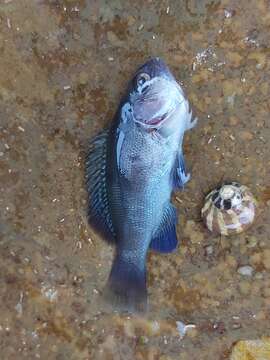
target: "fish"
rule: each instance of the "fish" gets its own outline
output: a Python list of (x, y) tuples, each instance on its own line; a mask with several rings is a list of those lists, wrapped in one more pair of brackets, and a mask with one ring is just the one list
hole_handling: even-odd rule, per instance
[(191, 177), (186, 169), (182, 146), (185, 131), (194, 128), (198, 118), (194, 118), (187, 99), (182, 88), (178, 83), (166, 64), (161, 58), (155, 57), (150, 59), (135, 72), (120, 103), (110, 126), (91, 140), (86, 160), (86, 184), (88, 192), (88, 222), (107, 242), (115, 245), (115, 254), (110, 274), (103, 294), (114, 308), (130, 312), (145, 312), (148, 308), (146, 273), (147, 254), (149, 249), (161, 253), (169, 253), (177, 250), (178, 244), (176, 231), (177, 213), (171, 201), (171, 195), (174, 190), (182, 189)]

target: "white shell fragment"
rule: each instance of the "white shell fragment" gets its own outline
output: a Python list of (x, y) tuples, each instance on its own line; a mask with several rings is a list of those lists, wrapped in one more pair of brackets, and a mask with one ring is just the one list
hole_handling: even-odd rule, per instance
[(180, 321), (176, 321), (177, 329), (179, 333), (181, 339), (183, 339), (186, 334), (188, 330), (196, 328), (196, 325), (192, 324), (184, 324), (184, 323)]
[(245, 276), (252, 276), (252, 275), (254, 271), (254, 270), (251, 266), (247, 265), (246, 266), (242, 266), (238, 268), (237, 272), (242, 275)]

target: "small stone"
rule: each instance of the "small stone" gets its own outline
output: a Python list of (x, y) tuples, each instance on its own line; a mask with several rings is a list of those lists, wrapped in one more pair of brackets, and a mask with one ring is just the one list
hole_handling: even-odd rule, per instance
[(149, 339), (145, 336), (140, 336), (138, 340), (138, 342), (140, 345), (144, 345), (148, 343), (149, 341)]
[(108, 41), (114, 46), (120, 46), (120, 48), (123, 44), (123, 41), (119, 39), (119, 37), (112, 31), (108, 31), (107, 34)]
[(249, 294), (251, 287), (250, 283), (247, 281), (241, 281), (239, 284), (239, 289), (241, 294), (246, 296), (247, 295)]
[(232, 107), (233, 107), (235, 103), (235, 99), (236, 93), (233, 93), (233, 94), (227, 97), (227, 103)]
[(226, 263), (230, 266), (228, 267), (232, 268), (236, 267), (237, 263), (235, 257), (231, 255), (227, 255), (226, 258)]
[(87, 84), (89, 76), (88, 73), (87, 73), (83, 71), (83, 73), (82, 71), (79, 75), (79, 83), (83, 85)]
[(250, 239), (249, 237), (246, 245), (248, 248), (252, 248), (256, 246), (258, 242), (255, 236), (251, 236)]
[(130, 16), (126, 16), (128, 17), (126, 18), (128, 26), (130, 26), (135, 25), (133, 24), (137, 21), (136, 20), (133, 16), (129, 15)]
[(262, 254), (259, 252), (257, 252), (253, 254), (250, 257), (250, 263), (254, 266), (255, 266), (261, 263), (262, 259)]
[(245, 141), (249, 141), (253, 139), (254, 136), (253, 135), (250, 131), (241, 131), (240, 134), (240, 138)]
[(208, 256), (212, 255), (214, 250), (213, 251), (213, 247), (214, 246), (210, 245), (205, 248), (206, 254)]
[(263, 293), (264, 297), (269, 298), (270, 296), (270, 288), (268, 287), (267, 287), (263, 289)]
[(239, 121), (239, 119), (234, 116), (231, 116), (229, 119), (229, 123), (231, 126), (235, 126), (238, 125)]
[(264, 275), (263, 277), (263, 273), (259, 272), (255, 274), (255, 277), (258, 281), (259, 280), (263, 279)]
[(239, 323), (235, 323), (232, 325), (232, 329), (237, 330), (235, 329), (240, 329), (241, 328), (241, 324)]
[(265, 249), (263, 252), (263, 257), (262, 261), (264, 265), (267, 270), (270, 270), (270, 249)]
[(242, 266), (238, 268), (237, 272), (242, 275), (245, 276), (252, 276), (254, 270), (251, 266), (247, 265), (246, 266)]

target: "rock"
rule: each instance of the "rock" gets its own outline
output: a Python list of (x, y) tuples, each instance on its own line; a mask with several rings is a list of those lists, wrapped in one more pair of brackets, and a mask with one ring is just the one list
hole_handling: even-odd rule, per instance
[(238, 268), (237, 272), (242, 275), (245, 276), (252, 276), (254, 270), (251, 266), (247, 265), (246, 266), (242, 266)]
[(270, 359), (270, 338), (266, 336), (266, 338), (255, 340), (238, 341), (234, 346), (231, 353), (230, 360), (250, 360), (248, 359), (257, 360), (265, 360)]

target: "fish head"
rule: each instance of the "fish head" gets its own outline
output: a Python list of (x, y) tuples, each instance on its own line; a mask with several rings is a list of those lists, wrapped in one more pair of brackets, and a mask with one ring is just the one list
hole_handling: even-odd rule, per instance
[[(164, 134), (170, 134), (173, 130), (174, 126), (179, 126), (179, 121), (176, 122), (175, 119), (179, 120), (176, 115), (185, 102), (186, 103), (185, 97), (182, 89), (165, 63), (159, 58), (152, 58), (138, 69), (131, 83), (131, 88), (129, 92), (129, 102), (132, 109), (134, 121), (146, 130), (156, 129), (159, 130), (166, 130), (166, 128), (170, 129), (169, 132), (163, 131)], [(185, 109), (182, 110), (186, 111), (186, 104), (184, 104)]]

